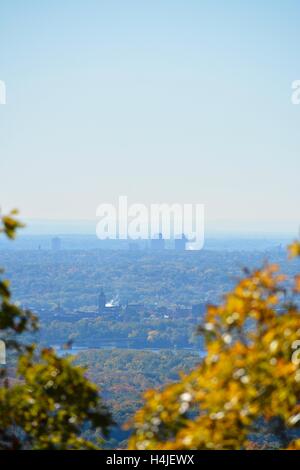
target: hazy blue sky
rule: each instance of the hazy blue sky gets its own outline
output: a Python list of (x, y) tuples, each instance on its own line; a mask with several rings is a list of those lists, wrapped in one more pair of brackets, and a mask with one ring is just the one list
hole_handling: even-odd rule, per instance
[(67, 219), (93, 218), (100, 202), (114, 202), (120, 194), (128, 195), (130, 202), (197, 202), (205, 204), (208, 227), (259, 230), (296, 230), (299, 224), (300, 128), (300, 106), (291, 105), (291, 82), (300, 78), (300, 1), (168, 0), (137, 1), (125, 0), (63, 0), (2, 0), (0, 8), (0, 77), (7, 85), (7, 104), (0, 107), (0, 202), (3, 208), (18, 206), (25, 217)]

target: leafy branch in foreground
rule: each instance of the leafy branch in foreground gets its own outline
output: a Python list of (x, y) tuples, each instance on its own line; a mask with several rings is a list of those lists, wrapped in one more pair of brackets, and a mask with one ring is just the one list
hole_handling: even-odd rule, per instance
[[(9, 288), (9, 281), (0, 278), (0, 297), (1, 301), (0, 308), (0, 331), (11, 332), (18, 334), (20, 334), (26, 331), (34, 331), (38, 328), (37, 317), (27, 310), (23, 310), (11, 302), (11, 294)], [(17, 229), (24, 226), (15, 218), (18, 212), (15, 210), (8, 215), (0, 215), (0, 235), (3, 234), (11, 239), (15, 238)], [(12, 342), (17, 348), (18, 342)], [(4, 271), (0, 269), (0, 276)]]
[[(34, 331), (38, 328), (37, 319), (30, 311), (23, 310), (12, 302), (8, 281), (0, 279), (0, 339), (4, 339), (7, 347), (16, 350), (18, 354), (16, 376), (13, 381), (8, 377), (4, 368), (0, 369), (1, 373), (0, 392), (0, 449), (80, 449), (97, 448), (97, 446), (81, 437), (82, 431), (90, 429), (97, 430), (105, 436), (109, 426), (112, 422), (110, 414), (101, 401), (97, 387), (85, 378), (85, 369), (74, 365), (71, 358), (59, 358), (52, 349), (47, 349), (37, 352), (35, 344), (25, 345), (16, 339), (21, 333)], [(12, 239), (15, 237), (17, 229), (23, 225), (14, 218), (18, 212), (14, 211), (7, 216), (0, 216), (0, 233)]]
[[(206, 349), (206, 356), (199, 366), (189, 374), (181, 376), (181, 380), (160, 390), (146, 391), (144, 407), (138, 411), (132, 424), (134, 431), (129, 444), (130, 449), (236, 449), (251, 448), (255, 434), (264, 429), (276, 439), (280, 448), (300, 449), (299, 429), (300, 421), (300, 319), (299, 306), (300, 276), (296, 275), (292, 284), (285, 276), (279, 274), (277, 265), (268, 265), (252, 272), (245, 271), (245, 276), (237, 285), (233, 291), (227, 294), (222, 305), (208, 307), (204, 324), (198, 329), (205, 339)], [(289, 247), (290, 257), (300, 256), (300, 242), (295, 242)]]

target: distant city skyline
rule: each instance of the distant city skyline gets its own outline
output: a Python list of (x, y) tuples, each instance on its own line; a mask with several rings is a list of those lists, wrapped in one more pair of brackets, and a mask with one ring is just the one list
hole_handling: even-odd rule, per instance
[(299, 53), (300, 33), (299, 26), (300, 4), (295, 0), (258, 2), (175, 0), (144, 2), (129, 0), (59, 2), (55, 0), (37, 3), (32, 0), (25, 2), (18, 1), (1, 4), (0, 27), (0, 79), (6, 86), (6, 104), (0, 107), (0, 204), (3, 211), (18, 206), (21, 218), (28, 222), (28, 232), (41, 223), (49, 224), (61, 220), (72, 226), (96, 223), (96, 209), (100, 203), (114, 203), (120, 194), (127, 194), (133, 203), (197, 203), (205, 205), (205, 230), (216, 232), (271, 233), (298, 234), (300, 198), (299, 187), (300, 161), (300, 107), (291, 104), (292, 83), (300, 78)]

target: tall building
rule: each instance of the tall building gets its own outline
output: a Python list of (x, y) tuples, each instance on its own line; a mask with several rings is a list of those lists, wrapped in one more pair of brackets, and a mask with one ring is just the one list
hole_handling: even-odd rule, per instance
[(106, 297), (104, 293), (103, 289), (102, 287), (100, 294), (99, 293), (98, 304), (98, 313), (101, 315), (104, 311), (106, 303)]
[(52, 250), (57, 251), (61, 249), (61, 239), (58, 237), (56, 237), (51, 240), (51, 244)]

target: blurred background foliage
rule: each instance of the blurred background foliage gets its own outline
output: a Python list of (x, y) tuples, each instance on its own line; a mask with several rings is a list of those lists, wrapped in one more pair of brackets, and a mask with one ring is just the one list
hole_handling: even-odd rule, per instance
[[(11, 350), (17, 361), (16, 378), (13, 383), (7, 376), (5, 367), (1, 366), (0, 399), (0, 449), (78, 449), (99, 448), (99, 446), (81, 437), (83, 430), (93, 429), (99, 431), (99, 435), (107, 436), (108, 426), (113, 423), (110, 414), (102, 403), (97, 386), (90, 382), (86, 377), (85, 369), (73, 363), (72, 358), (59, 358), (52, 349), (38, 350), (35, 344), (26, 344), (19, 339), (22, 333), (35, 331), (38, 327), (37, 318), (29, 311), (24, 311), (11, 301), (11, 297), (8, 280), (0, 279), (0, 338), (5, 341), (7, 352)], [(17, 229), (22, 226), (16, 217), (18, 212), (14, 211), (6, 216), (0, 214), (0, 234), (12, 239), (16, 234)]]

